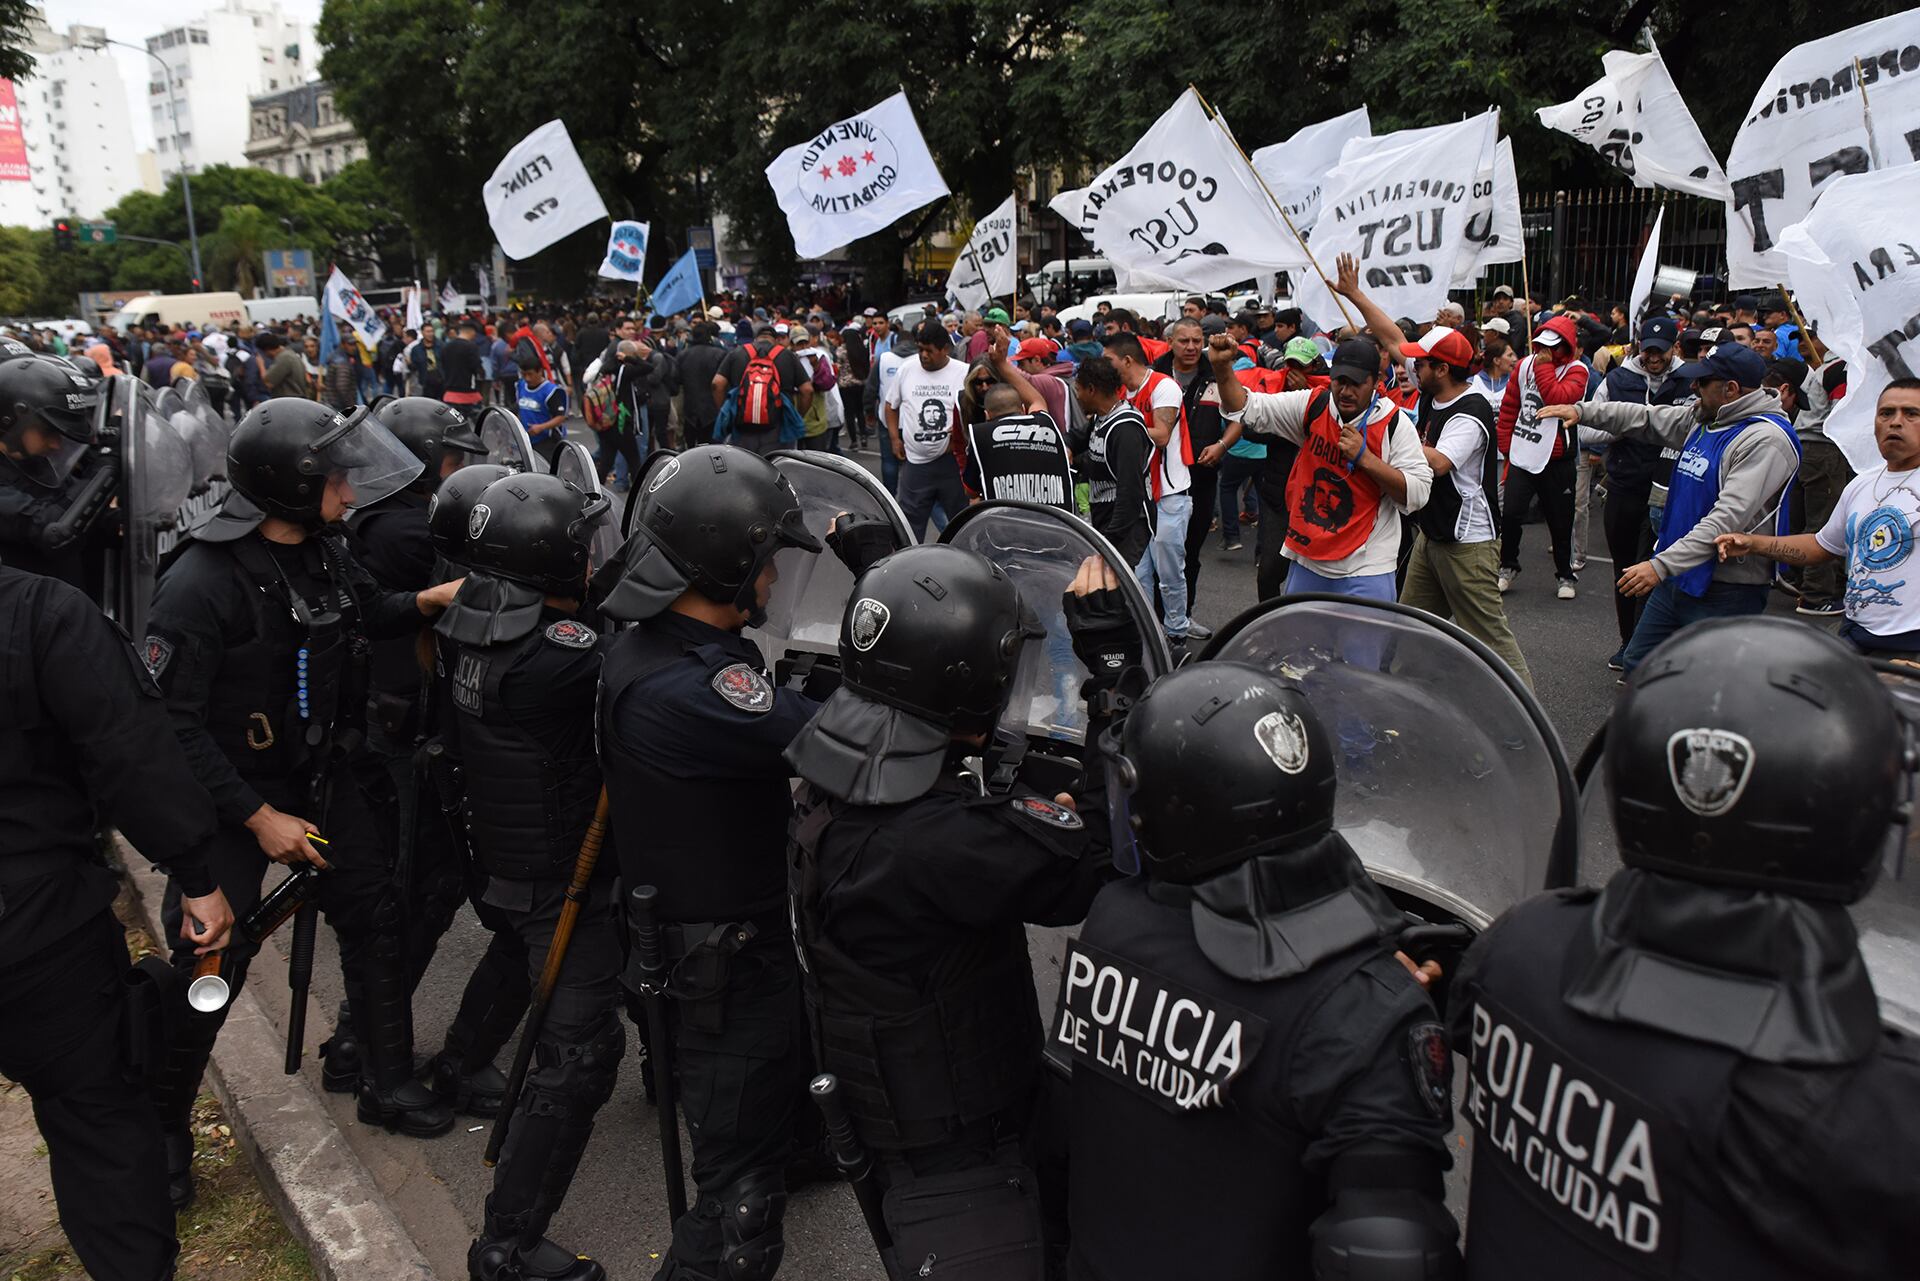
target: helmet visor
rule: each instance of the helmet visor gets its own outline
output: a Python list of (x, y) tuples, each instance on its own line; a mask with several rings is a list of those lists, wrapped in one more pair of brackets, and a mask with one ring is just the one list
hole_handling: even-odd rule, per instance
[(361, 408), (346, 418), (342, 426), (322, 436), (313, 448), (327, 476), (341, 475), (349, 491), (345, 501), (349, 510), (360, 510), (384, 499), (408, 486), (423, 471), (423, 463), (382, 425)]
[(15, 461), (21, 473), (36, 485), (56, 490), (65, 483), (88, 451), (88, 447), (63, 432), (52, 430), (43, 421), (36, 432), (31, 432), (33, 443), (28, 445), (30, 428), (15, 428), (14, 440), (9, 440), (9, 452), (16, 455)]

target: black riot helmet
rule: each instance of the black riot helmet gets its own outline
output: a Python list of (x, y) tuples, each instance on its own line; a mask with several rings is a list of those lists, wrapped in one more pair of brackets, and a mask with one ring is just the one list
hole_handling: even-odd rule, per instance
[(469, 509), (467, 559), (476, 568), (498, 577), (556, 595), (578, 597), (584, 593), (594, 532), (611, 508), (605, 496), (588, 495), (572, 484), (550, 474), (511, 474), (492, 482)]
[(951, 546), (928, 545), (903, 548), (873, 565), (858, 577), (844, 611), (839, 641), (844, 686), (866, 698), (910, 713), (961, 734), (991, 731), (1005, 709), (1024, 642), (1046, 634), (1004, 568), (977, 553)]
[(92, 382), (64, 361), (50, 356), (34, 355), (0, 362), (0, 448), (32, 482), (55, 489), (70, 475), (94, 439), (100, 394)]
[(469, 419), (454, 406), (426, 397), (382, 397), (369, 406), (373, 416), (423, 464), (423, 472), (413, 485), (431, 493), (438, 484), (446, 457), (456, 454), (463, 464), (484, 456), (488, 449)]
[(752, 626), (765, 621), (757, 600), (757, 582), (768, 561), (784, 546), (818, 554), (823, 543), (806, 528), (800, 501), (778, 469), (763, 457), (735, 447), (714, 445), (690, 449), (646, 470), (644, 491), (628, 499), (639, 504), (628, 544), (620, 552), (627, 572), (603, 604), (613, 618), (634, 622), (660, 614), (687, 589), (746, 613)]
[(471, 510), (487, 487), (501, 478), (519, 473), (508, 465), (493, 463), (475, 463), (461, 469), (440, 482), (428, 507), (428, 529), (431, 542), (441, 556), (457, 564), (466, 564), (469, 559), (469, 523)]
[(1891, 830), (1903, 830), (1913, 751), (1891, 699), (1864, 661), (1830, 634), (1782, 619), (1751, 617), (1708, 621), (1689, 627), (1654, 650), (1635, 673), (1608, 726), (1605, 761), (1621, 858), (1625, 864), (1697, 881), (1848, 903), (1861, 899), (1876, 878)]
[(83, 354), (72, 354), (66, 357), (67, 362), (91, 384), (97, 385), (105, 375), (99, 363), (93, 357)]
[(322, 499), (330, 478), (341, 476), (351, 493), (345, 504), (350, 511), (364, 508), (408, 486), (422, 471), (422, 463), (362, 407), (345, 416), (317, 402), (293, 398), (274, 398), (252, 409), (235, 428), (228, 444), (227, 473), (234, 490), (261, 512), (317, 528), (322, 522)]
[(1122, 724), (1103, 737), (1117, 864), (1160, 881), (1185, 885), (1196, 884), (1263, 854), (1311, 845), (1332, 828), (1337, 784), (1334, 753), (1317, 714), (1300, 690), (1254, 665), (1215, 659), (1189, 665), (1159, 678), (1140, 696)]
[(0, 336), (0, 363), (40, 355), (30, 346), (13, 338)]

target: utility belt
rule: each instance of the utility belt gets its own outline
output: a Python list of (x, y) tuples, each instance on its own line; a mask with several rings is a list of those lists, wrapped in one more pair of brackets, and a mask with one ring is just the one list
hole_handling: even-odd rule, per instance
[[(694, 1032), (716, 1035), (725, 1029), (725, 999), (735, 956), (747, 950), (790, 942), (791, 922), (785, 911), (776, 909), (738, 922), (670, 922), (659, 925), (662, 952), (669, 971), (664, 993), (675, 1002), (681, 1024)], [(644, 990), (637, 945), (631, 951), (623, 982), (632, 991)]]

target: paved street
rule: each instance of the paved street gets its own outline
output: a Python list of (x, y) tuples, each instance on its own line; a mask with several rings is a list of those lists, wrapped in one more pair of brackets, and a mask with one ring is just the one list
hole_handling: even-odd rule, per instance
[[(550, 1233), (558, 1240), (603, 1260), (616, 1279), (649, 1278), (667, 1239), (654, 1112), (645, 1103), (637, 1056), (630, 1052), (614, 1095), (604, 1110), (579, 1175)], [(1604, 717), (1617, 687), (1604, 662), (1616, 645), (1607, 562), (1591, 559), (1575, 601), (1556, 601), (1544, 525), (1527, 529), (1525, 570), (1508, 599), (1509, 610), (1545, 706), (1573, 757)], [(371, 1133), (353, 1123), (351, 1101), (328, 1096), (338, 1118), (443, 1277), (463, 1276), (465, 1237), (478, 1224), (491, 1176), (480, 1161), (487, 1134), (468, 1118), (442, 1139), (419, 1143)], [(802, 1281), (850, 1278), (882, 1280), (850, 1194), (838, 1186), (814, 1186), (798, 1192), (788, 1214), (788, 1254), (780, 1275)], [(419, 1047), (436, 1049), (470, 967), (484, 949), (484, 931), (465, 913), (449, 934), (415, 1001)], [(1197, 617), (1218, 627), (1255, 601), (1252, 537), (1243, 551), (1225, 553), (1215, 538), (1206, 552)], [(318, 967), (314, 985), (329, 1011), (338, 994), (338, 967), (329, 954)], [(1058, 954), (1061, 931), (1034, 931), (1036, 963)], [(323, 949), (331, 951), (331, 936), (322, 930)]]

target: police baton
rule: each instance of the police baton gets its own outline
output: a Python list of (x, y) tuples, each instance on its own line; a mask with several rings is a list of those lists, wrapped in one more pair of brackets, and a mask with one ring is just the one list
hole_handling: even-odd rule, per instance
[(599, 857), (608, 818), (608, 799), (605, 787), (601, 787), (592, 820), (587, 828), (547, 954), (538, 987), (531, 1003), (506, 1090), (483, 1157), (484, 1164), (490, 1169), (496, 1165), (505, 1141), (513, 1111), (524, 1088), (531, 1061), (587, 889)]
[(824, 1121), (828, 1145), (837, 1166), (852, 1188), (871, 1237), (889, 1276), (895, 1275), (892, 1240), (882, 1212), (882, 1191), (874, 1179), (872, 1160), (853, 1131), (851, 1121), (835, 1074), (823, 1073), (811, 1080), (809, 1092)]
[(672, 1041), (666, 990), (668, 971), (656, 909), (658, 888), (647, 885), (635, 888), (630, 895), (635, 954), (642, 976), (642, 995), (647, 1021), (649, 1067), (652, 1075), (670, 1220), (674, 1224), (687, 1212), (687, 1205), (672, 1064)]
[(289, 980), (292, 991), (284, 1072), (292, 1076), (299, 1071), (303, 1049), (305, 1023), (313, 966), (313, 956), (317, 932), (318, 905), (311, 900), (301, 903), (294, 915), (289, 962)]

